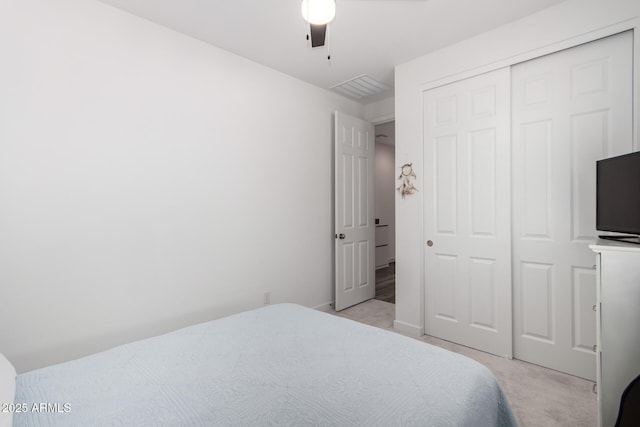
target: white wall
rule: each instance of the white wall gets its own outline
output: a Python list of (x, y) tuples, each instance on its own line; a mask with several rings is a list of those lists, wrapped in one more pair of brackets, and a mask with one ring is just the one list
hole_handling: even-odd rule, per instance
[(264, 291), (272, 291), (272, 302), (288, 301), (314, 307), (333, 301), (333, 173), (332, 112), (337, 109), (362, 118), (362, 105), (92, 0), (16, 0), (3, 2), (0, 18), (0, 276), (0, 350), (22, 371), (87, 354), (120, 343), (261, 305)]
[(369, 103), (364, 106), (364, 119), (373, 123), (376, 124), (387, 122), (394, 119), (395, 115), (395, 100), (393, 96), (381, 100)]
[[(638, 29), (638, 17), (640, 13), (640, 3), (636, 0), (569, 0), (558, 5), (515, 22), (398, 66), (395, 71), (396, 167), (407, 161), (412, 162), (419, 181), (423, 178), (422, 121), (422, 92), (431, 88), (495, 69), (508, 66), (542, 55), (590, 41), (628, 29), (635, 29), (634, 99), (635, 111), (640, 111), (640, 37)], [(424, 191), (403, 200), (396, 198), (396, 316), (395, 329), (405, 333), (415, 335), (422, 334), (424, 324), (423, 299), (424, 267), (423, 199)], [(636, 131), (634, 140), (638, 149), (637, 131), (639, 119), (637, 113), (634, 118)]]

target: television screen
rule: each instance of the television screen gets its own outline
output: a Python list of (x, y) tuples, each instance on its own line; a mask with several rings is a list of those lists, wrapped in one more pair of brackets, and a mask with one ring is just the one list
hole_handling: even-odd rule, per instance
[(625, 233), (640, 234), (640, 151), (629, 154), (597, 161), (596, 226), (597, 230)]

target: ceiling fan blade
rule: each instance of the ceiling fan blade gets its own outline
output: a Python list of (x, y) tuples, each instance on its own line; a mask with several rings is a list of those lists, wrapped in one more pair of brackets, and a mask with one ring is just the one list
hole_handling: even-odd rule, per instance
[(327, 27), (327, 24), (318, 25), (310, 24), (310, 29), (311, 43), (312, 47), (319, 47), (324, 46)]

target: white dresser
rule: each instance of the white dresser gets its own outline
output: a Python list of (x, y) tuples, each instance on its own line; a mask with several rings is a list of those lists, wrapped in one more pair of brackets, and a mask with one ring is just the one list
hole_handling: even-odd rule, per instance
[(640, 374), (640, 245), (603, 240), (599, 240), (596, 244), (589, 246), (597, 255), (597, 377), (598, 425), (604, 427), (613, 427), (617, 418), (622, 393), (629, 383)]

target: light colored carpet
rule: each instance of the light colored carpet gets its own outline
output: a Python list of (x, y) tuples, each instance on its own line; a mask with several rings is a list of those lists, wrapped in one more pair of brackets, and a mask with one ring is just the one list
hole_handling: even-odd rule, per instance
[[(483, 364), (493, 371), (508, 398), (514, 413), (521, 427), (573, 426), (578, 427), (597, 426), (596, 407), (596, 395), (592, 392), (593, 382), (517, 360), (510, 360), (429, 336), (423, 336), (419, 340), (462, 354)], [(395, 317), (395, 305), (379, 300), (370, 300), (334, 314), (377, 327), (393, 331), (393, 321)]]

